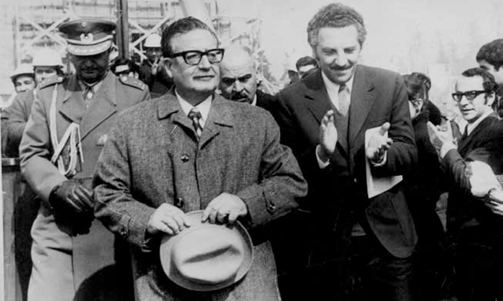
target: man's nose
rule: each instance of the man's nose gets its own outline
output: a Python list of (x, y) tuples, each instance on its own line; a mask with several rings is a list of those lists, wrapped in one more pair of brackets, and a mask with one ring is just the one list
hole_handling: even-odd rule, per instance
[(241, 92), (243, 90), (243, 86), (239, 80), (235, 80), (233, 84), (233, 91), (237, 92)]
[(209, 69), (211, 65), (211, 63), (210, 63), (208, 58), (207, 55), (203, 55), (201, 58), (201, 60), (198, 65), (199, 68), (204, 69)]
[(343, 67), (341, 66), (346, 66), (348, 61), (347, 56), (344, 54), (339, 54), (335, 59), (335, 64), (338, 66)]

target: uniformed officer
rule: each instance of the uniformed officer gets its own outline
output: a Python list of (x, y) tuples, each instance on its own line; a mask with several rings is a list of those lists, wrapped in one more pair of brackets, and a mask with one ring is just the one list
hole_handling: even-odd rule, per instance
[(68, 77), (54, 76), (45, 80), (40, 87), (20, 146), (21, 172), (41, 200), (41, 207), (32, 229), (33, 244), (32, 249), (33, 268), (28, 291), (28, 300), (49, 301), (125, 299), (120, 294), (125, 291), (121, 276), (125, 273), (118, 272), (114, 256), (114, 237), (98, 222), (94, 221), (91, 181), (95, 164), (108, 135), (108, 131), (119, 111), (149, 98), (148, 87), (139, 81), (128, 77), (120, 79), (108, 70), (109, 56), (115, 23), (93, 19), (83, 19), (66, 22), (58, 28), (66, 37), (68, 44), (67, 50), (76, 69), (76, 74)]

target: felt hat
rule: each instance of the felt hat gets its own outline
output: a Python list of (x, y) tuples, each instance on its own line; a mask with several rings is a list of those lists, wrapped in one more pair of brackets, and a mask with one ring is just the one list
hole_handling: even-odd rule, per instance
[(68, 53), (79, 56), (90, 56), (98, 54), (110, 49), (112, 45), (113, 36), (116, 24), (110, 21), (95, 19), (79, 19), (77, 20), (69, 21), (62, 24), (58, 27), (59, 31), (66, 35), (67, 47)]
[(252, 241), (246, 229), (237, 220), (232, 226), (219, 224), (201, 223), (202, 211), (194, 211), (186, 214), (191, 223), (190, 227), (173, 236), (167, 235), (163, 238), (160, 247), (160, 257), (163, 270), (169, 279), (183, 288), (194, 291), (211, 291), (228, 287), (243, 278), (251, 267), (253, 256), (253, 246)]

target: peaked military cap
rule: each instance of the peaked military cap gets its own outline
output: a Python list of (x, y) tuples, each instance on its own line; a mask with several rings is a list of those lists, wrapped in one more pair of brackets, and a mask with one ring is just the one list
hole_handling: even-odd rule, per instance
[(112, 45), (113, 36), (116, 24), (110, 21), (98, 19), (79, 19), (77, 20), (69, 21), (62, 24), (58, 27), (59, 31), (66, 35), (66, 40), (68, 44), (67, 51), (71, 54), (79, 56), (92, 56), (103, 52), (109, 49)]

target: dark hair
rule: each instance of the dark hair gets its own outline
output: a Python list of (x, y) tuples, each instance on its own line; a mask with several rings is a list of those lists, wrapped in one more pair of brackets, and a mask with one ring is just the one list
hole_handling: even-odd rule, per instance
[[(403, 77), (407, 92), (408, 96), (409, 101), (416, 100), (426, 94), (425, 93), (426, 88), (420, 76), (419, 76), (415, 73), (411, 73), (413, 74), (408, 74), (401, 76)], [(427, 101), (425, 100), (423, 99), (423, 101)]]
[(320, 29), (325, 27), (342, 28), (354, 25), (358, 32), (358, 41), (361, 47), (366, 39), (366, 34), (367, 34), (362, 16), (355, 10), (353, 8), (340, 3), (335, 3), (324, 6), (320, 9), (310, 21), (307, 28), (308, 42), (312, 48), (317, 45), (317, 36)]
[(482, 78), (483, 82), (483, 89), (485, 90), (486, 94), (490, 94), (496, 92), (498, 88), (498, 86), (495, 81), (494, 77), (487, 71), (481, 68), (477, 67), (476, 68), (472, 68), (464, 71), (461, 76), (468, 77), (473, 77), (478, 76)]
[(306, 56), (299, 58), (296, 63), (296, 69), (299, 70), (299, 68), (303, 67), (304, 66), (312, 65), (316, 67), (318, 67), (318, 63), (317, 60), (309, 56)]
[(503, 39), (498, 39), (493, 41), (482, 46), (479, 50), (476, 56), (477, 63), (483, 60), (487, 62), (494, 67), (497, 72), (503, 64)]
[(187, 17), (178, 20), (169, 25), (162, 33), (162, 38), (161, 43), (162, 53), (164, 57), (170, 57), (173, 55), (173, 51), (171, 47), (171, 40), (175, 35), (187, 33), (194, 30), (199, 29), (206, 30), (210, 32), (215, 38), (218, 43), (218, 39), (214, 31), (206, 24), (198, 19), (191, 17)]

